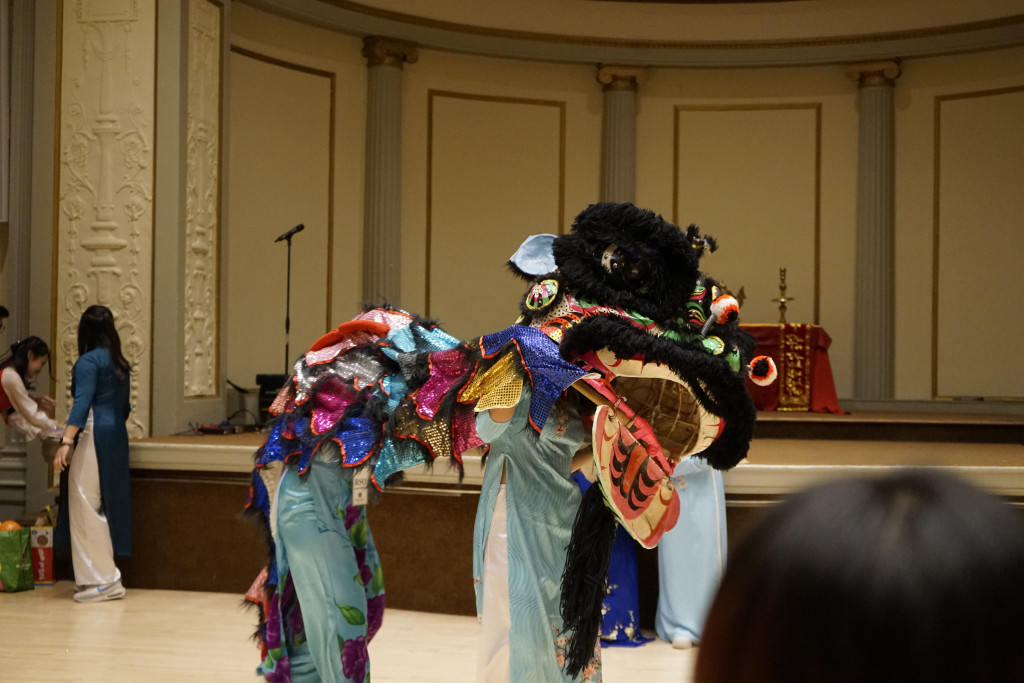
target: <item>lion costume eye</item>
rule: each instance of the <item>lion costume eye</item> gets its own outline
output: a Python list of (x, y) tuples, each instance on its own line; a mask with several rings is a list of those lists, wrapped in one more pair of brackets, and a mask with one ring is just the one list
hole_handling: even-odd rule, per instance
[(641, 293), (646, 292), (646, 284), (649, 280), (646, 264), (632, 253), (616, 244), (612, 243), (606, 247), (600, 256), (601, 265), (609, 273), (615, 276), (624, 284), (634, 288)]

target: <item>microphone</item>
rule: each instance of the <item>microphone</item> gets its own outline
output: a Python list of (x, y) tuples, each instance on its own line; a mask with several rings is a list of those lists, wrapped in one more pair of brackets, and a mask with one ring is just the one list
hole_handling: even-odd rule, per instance
[(304, 230), (305, 225), (300, 223), (293, 228), (289, 230), (275, 239), (275, 243), (284, 240), (289, 239), (295, 234), (303, 230)]

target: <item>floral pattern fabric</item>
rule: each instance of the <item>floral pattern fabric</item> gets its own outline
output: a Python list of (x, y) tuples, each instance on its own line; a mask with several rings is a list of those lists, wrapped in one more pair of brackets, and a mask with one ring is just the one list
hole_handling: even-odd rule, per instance
[(265, 636), (266, 654), (259, 670), (272, 683), (323, 681), (362, 683), (369, 681), (368, 642), (380, 627), (385, 607), (385, 593), (380, 562), (363, 507), (351, 504), (351, 483), (337, 473), (337, 465), (316, 457), (306, 476), (300, 476), (294, 466), (286, 466), (278, 491), (276, 552), (277, 586), (269, 598)]

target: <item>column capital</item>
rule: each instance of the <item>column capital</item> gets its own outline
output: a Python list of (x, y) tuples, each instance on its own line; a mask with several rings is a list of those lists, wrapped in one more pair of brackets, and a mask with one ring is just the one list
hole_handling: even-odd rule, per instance
[(605, 86), (604, 90), (635, 90), (646, 80), (647, 70), (643, 67), (619, 65), (606, 65), (602, 64), (598, 66), (597, 80)]
[(901, 75), (900, 59), (865, 62), (847, 65), (846, 72), (851, 79), (858, 81), (860, 87), (877, 86), (884, 85), (893, 86), (897, 78)]
[(367, 58), (367, 67), (387, 65), (401, 68), (405, 62), (414, 63), (418, 60), (418, 46), (412, 43), (380, 36), (368, 36), (363, 38), (362, 56)]

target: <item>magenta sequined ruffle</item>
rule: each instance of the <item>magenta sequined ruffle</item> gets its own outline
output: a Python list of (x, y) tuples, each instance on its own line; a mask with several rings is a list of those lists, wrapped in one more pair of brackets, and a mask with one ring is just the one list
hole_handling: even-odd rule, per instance
[(476, 366), (477, 360), (470, 358), (467, 348), (461, 346), (446, 351), (436, 352), (430, 355), (430, 377), (419, 390), (415, 391), (411, 396), (416, 405), (418, 415), (424, 419), (434, 418), (444, 397), (462, 380), (464, 382), (470, 371)]

